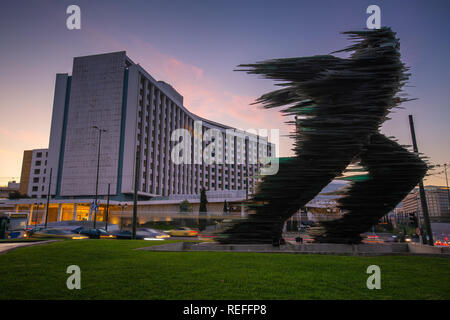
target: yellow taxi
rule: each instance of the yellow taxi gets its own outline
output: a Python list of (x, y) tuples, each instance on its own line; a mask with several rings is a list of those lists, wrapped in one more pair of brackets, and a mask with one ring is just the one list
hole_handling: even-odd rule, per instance
[(190, 237), (195, 237), (199, 235), (198, 231), (185, 227), (181, 227), (171, 230), (167, 231), (167, 233), (171, 236)]

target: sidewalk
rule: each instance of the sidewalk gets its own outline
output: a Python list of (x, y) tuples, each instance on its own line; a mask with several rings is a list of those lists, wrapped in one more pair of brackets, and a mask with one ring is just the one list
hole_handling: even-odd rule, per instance
[(4, 243), (0, 243), (0, 255), (16, 249), (22, 247), (32, 246), (36, 245), (40, 245), (54, 242), (58, 241), (62, 241), (60, 240), (46, 240), (46, 241), (26, 242), (18, 242)]

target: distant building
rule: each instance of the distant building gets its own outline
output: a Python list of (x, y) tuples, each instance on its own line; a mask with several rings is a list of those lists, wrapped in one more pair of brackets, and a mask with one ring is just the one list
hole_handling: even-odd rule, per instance
[(20, 186), (20, 183), (18, 183), (14, 180), (15, 181), (9, 181), (7, 187), (8, 188), (11, 190), (15, 190), (18, 191)]
[(31, 198), (46, 198), (48, 191), (48, 177), (47, 167), (48, 149), (35, 149), (33, 150), (28, 150), (24, 151), (20, 184), (19, 190), (20, 194), (25, 195)]
[(15, 191), (19, 191), (19, 186), (20, 184), (15, 181), (9, 181), (7, 186), (5, 187), (0, 187), (0, 198), (8, 198), (10, 193), (11, 192)]
[[(446, 219), (450, 218), (449, 202), (448, 195), (448, 191), (446, 187), (434, 186), (426, 186), (425, 191), (427, 202), (430, 219), (433, 220)], [(402, 202), (403, 206), (403, 213), (406, 214), (412, 213), (417, 214), (423, 219), (423, 215), (419, 192), (419, 188), (416, 188), (405, 197)]]

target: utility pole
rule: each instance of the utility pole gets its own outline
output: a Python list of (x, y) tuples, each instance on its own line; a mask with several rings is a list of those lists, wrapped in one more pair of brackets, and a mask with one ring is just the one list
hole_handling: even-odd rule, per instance
[(106, 217), (105, 230), (107, 231), (108, 224), (109, 210), (110, 191), (110, 183), (108, 183), (108, 187), (107, 200), (106, 213)]
[(132, 239), (136, 239), (136, 235), (137, 217), (137, 204), (138, 194), (139, 174), (139, 169), (140, 165), (139, 156), (140, 150), (138, 149), (136, 153), (135, 170), (134, 194), (133, 205), (133, 210), (132, 231)]
[(99, 134), (98, 152), (97, 161), (97, 165), (96, 184), (95, 194), (94, 221), (93, 227), (95, 230), (96, 226), (96, 220), (98, 208), (98, 186), (99, 174), (100, 154), (101, 140), (101, 136), (102, 132), (106, 132), (107, 131), (96, 126), (93, 126), (94, 129), (98, 130)]
[(49, 208), (49, 204), (51, 193), (50, 189), (51, 187), (52, 172), (52, 168), (50, 168), (50, 174), (48, 186), (47, 202), (46, 207), (45, 224), (45, 228), (47, 228), (48, 212)]
[[(434, 245), (433, 237), (432, 232), (429, 216), (427, 203), (426, 198), (426, 196), (423, 184), (422, 178), (419, 182), (419, 190), (421, 203), (424, 219), (425, 226), (428, 238), (428, 244), (432, 246)], [(416, 138), (415, 133), (413, 117), (412, 115), (409, 115), (409, 121), (412, 139), (413, 147), (414, 152), (419, 156), (419, 155)]]
[(249, 180), (247, 176), (246, 179), (246, 199), (248, 202), (248, 198), (249, 184)]
[(447, 163), (444, 164), (444, 169), (446, 181), (447, 190), (448, 202), (448, 207), (450, 210), (450, 192), (448, 183), (447, 168)]

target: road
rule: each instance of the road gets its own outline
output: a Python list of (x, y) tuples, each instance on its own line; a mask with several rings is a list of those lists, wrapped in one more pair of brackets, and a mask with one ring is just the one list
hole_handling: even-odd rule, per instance
[(45, 241), (25, 242), (12, 242), (0, 243), (0, 254), (3, 254), (12, 250), (14, 250), (21, 247), (25, 247), (29, 246), (40, 245), (57, 241), (60, 241), (58, 240), (47, 240), (49, 241)]

